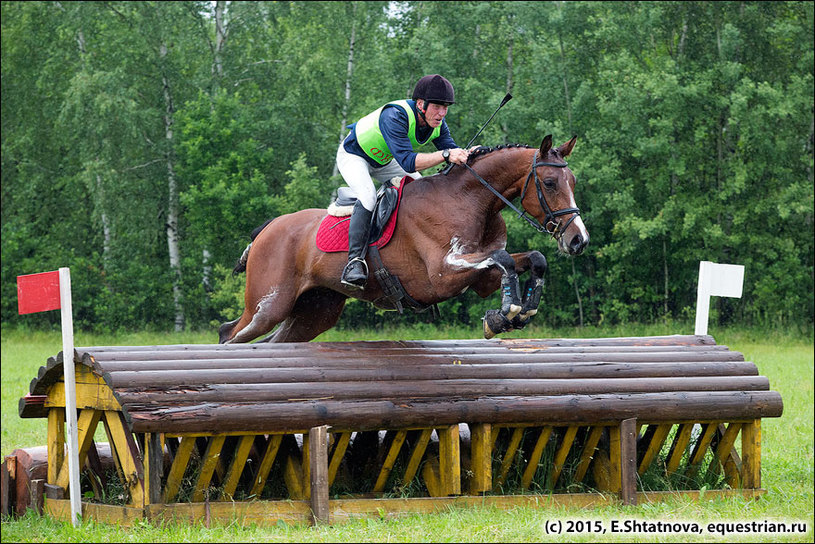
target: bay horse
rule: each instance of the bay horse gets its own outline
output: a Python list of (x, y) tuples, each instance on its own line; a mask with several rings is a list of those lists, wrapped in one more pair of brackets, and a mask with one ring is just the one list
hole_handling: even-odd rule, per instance
[[(466, 166), (456, 166), (446, 175), (439, 173), (412, 181), (404, 187), (395, 231), (389, 243), (381, 249), (381, 259), (389, 271), (399, 278), (406, 292), (418, 303), (429, 306), (463, 293), (470, 287), (483, 299), (501, 288), (501, 309), (488, 311), (484, 319), (485, 338), (524, 326), (538, 310), (547, 263), (545, 257), (538, 251), (511, 254), (506, 251), (506, 226), (500, 211), (508, 205), (537, 229), (554, 237), (561, 253), (578, 256), (589, 243), (589, 236), (574, 200), (575, 177), (564, 159), (572, 153), (576, 137), (558, 147), (552, 147), (552, 135), (545, 136), (539, 148), (516, 145), (474, 149)], [(318, 249), (315, 240), (318, 227), (328, 212), (324, 209), (308, 209), (274, 218), (257, 234), (234, 270), (246, 271), (245, 308), (239, 319), (222, 324), (218, 330), (220, 343), (247, 343), (277, 328), (264, 342), (307, 342), (336, 325), (348, 297), (358, 298), (389, 310), (394, 308), (383, 304), (383, 290), (371, 274), (363, 291), (348, 289), (339, 282), (347, 257), (345, 252), (327, 253)], [(531, 271), (522, 293), (517, 274)], [(509, 202), (519, 196), (523, 213)]]

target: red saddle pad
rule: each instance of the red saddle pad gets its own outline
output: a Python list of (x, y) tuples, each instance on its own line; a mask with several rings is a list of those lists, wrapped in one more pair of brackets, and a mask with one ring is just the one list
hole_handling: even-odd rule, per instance
[[(319, 227), (316, 236), (316, 244), (318, 249), (325, 252), (347, 252), (349, 248), (349, 238), (348, 234), (351, 216), (341, 217), (326, 215)], [(389, 242), (395, 230), (403, 187), (413, 179), (406, 175), (399, 184), (398, 190), (397, 206), (387, 223), (379, 239), (369, 244), (382, 248)]]

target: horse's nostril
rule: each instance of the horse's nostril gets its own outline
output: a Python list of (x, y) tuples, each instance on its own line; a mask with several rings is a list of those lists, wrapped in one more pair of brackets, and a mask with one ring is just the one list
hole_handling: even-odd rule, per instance
[(585, 240), (582, 236), (578, 234), (573, 237), (570, 243), (570, 249), (573, 254), (578, 254), (584, 249), (587, 244), (587, 240)]

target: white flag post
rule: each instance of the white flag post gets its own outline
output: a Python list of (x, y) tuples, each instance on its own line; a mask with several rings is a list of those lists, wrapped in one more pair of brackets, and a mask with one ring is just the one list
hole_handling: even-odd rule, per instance
[(60, 298), (63, 351), (64, 382), (65, 388), (67, 440), (69, 475), (69, 490), (71, 510), (71, 521), (75, 527), (79, 525), (79, 517), (81, 513), (81, 491), (80, 486), (76, 394), (74, 355), (70, 269), (64, 267), (59, 269)]
[(700, 261), (697, 297), (697, 308), (695, 326), (695, 335), (706, 335), (708, 327), (710, 296), (720, 296), (741, 298), (743, 287), (744, 265), (719, 264), (708, 261)]

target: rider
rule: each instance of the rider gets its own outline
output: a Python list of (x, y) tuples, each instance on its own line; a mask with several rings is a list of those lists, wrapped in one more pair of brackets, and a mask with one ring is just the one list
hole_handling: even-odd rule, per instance
[[(336, 162), (339, 171), (358, 199), (353, 209), (349, 227), (349, 247), (348, 262), (342, 273), (341, 283), (354, 289), (363, 289), (368, 275), (365, 258), (372, 215), (376, 200), (376, 193), (372, 177), (383, 183), (394, 177), (410, 176), (417, 180), (420, 176), (417, 172), (444, 163), (465, 164), (469, 155), (469, 150), (460, 149), (453, 140), (444, 118), (450, 105), (455, 102), (453, 85), (441, 75), (434, 74), (419, 78), (410, 100), (400, 100), (388, 103), (348, 127), (352, 130), (338, 148)], [(414, 148), (431, 141), (439, 151), (429, 153), (416, 153)]]

